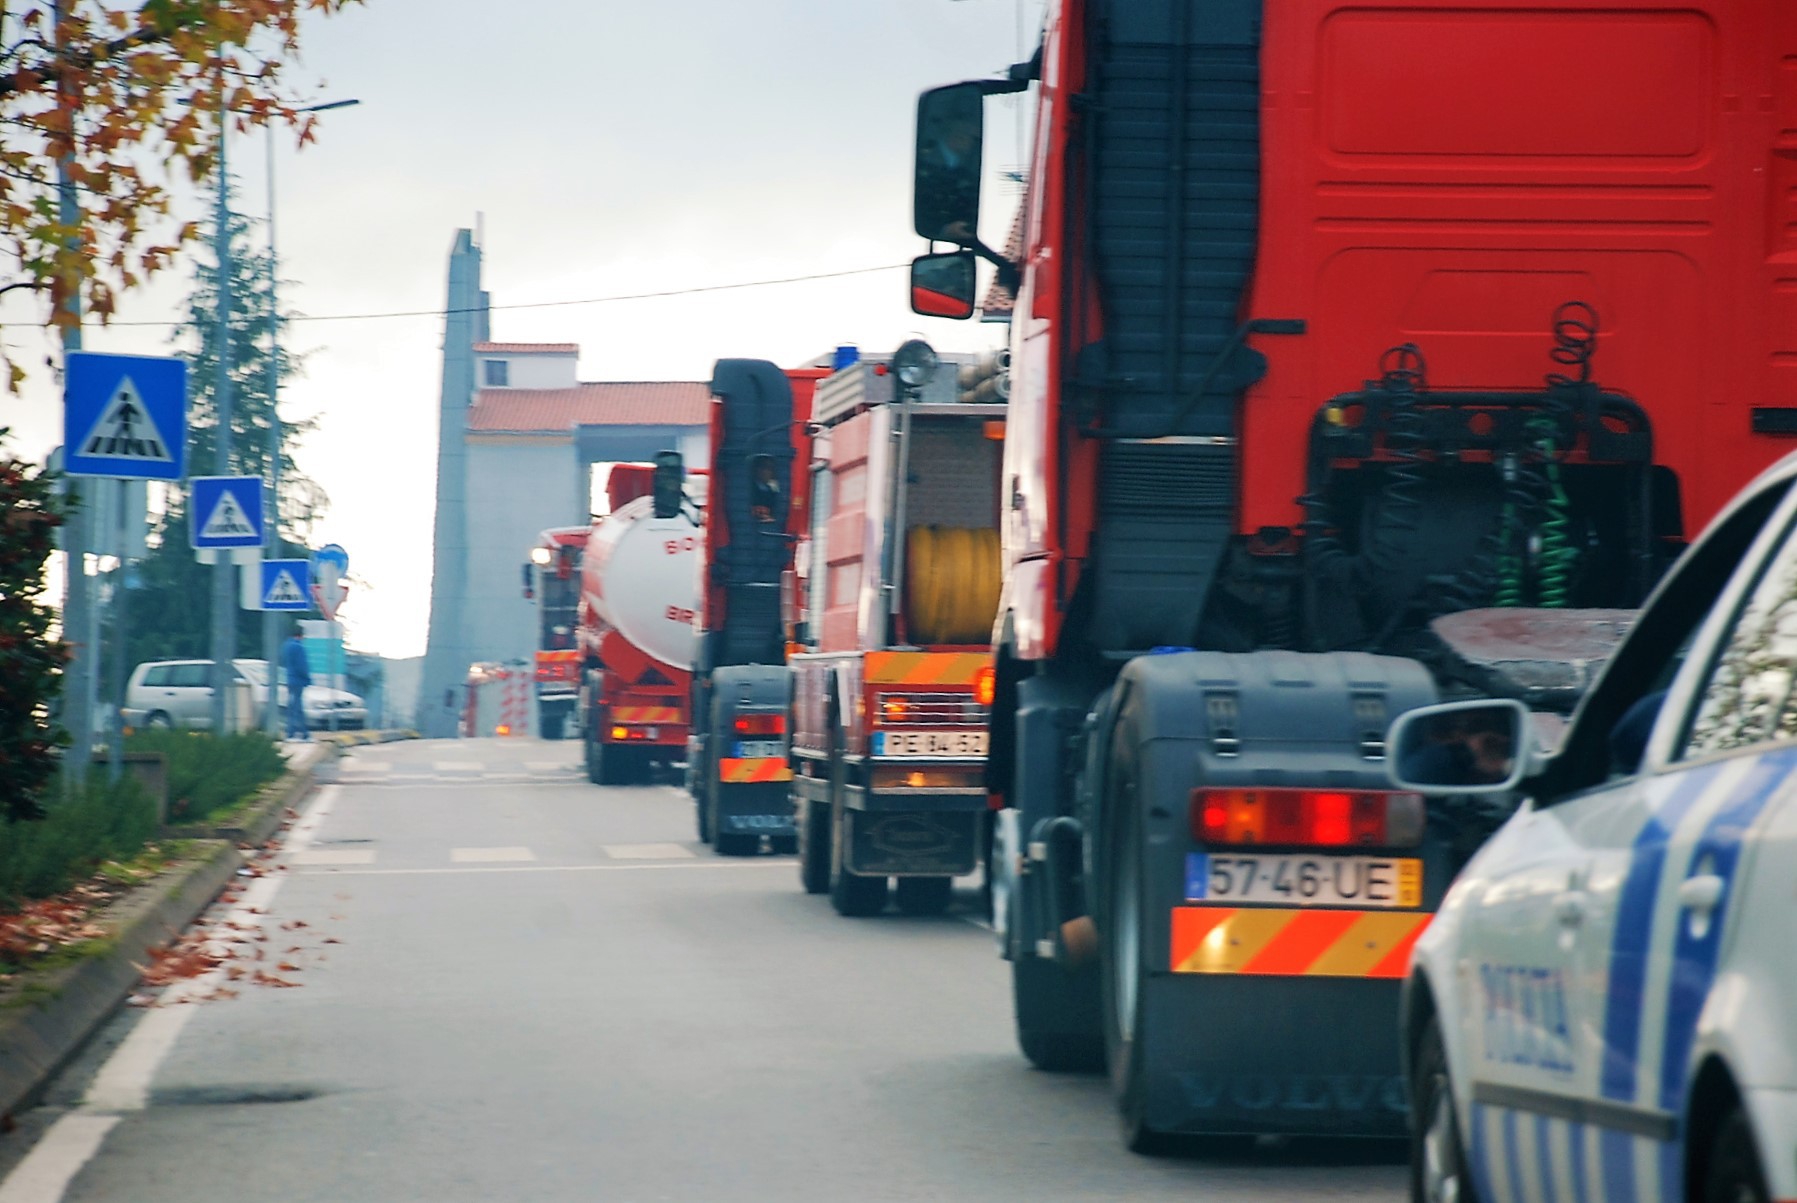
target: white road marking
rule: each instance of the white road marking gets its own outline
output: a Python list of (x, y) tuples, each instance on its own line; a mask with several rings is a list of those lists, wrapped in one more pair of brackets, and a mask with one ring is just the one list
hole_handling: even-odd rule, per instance
[(776, 868), (788, 872), (792, 872), (792, 861), (787, 858), (770, 859), (694, 860), (682, 862), (655, 862), (564, 865), (470, 866), (466, 867), (320, 870), (316, 874), (329, 873), (334, 877), (488, 874), (613, 872)]
[(483, 767), (479, 762), (469, 761), (445, 760), (447, 761), (432, 761), (430, 767), (436, 772), (471, 772), (482, 771)]
[(377, 853), (368, 849), (324, 849), (320, 850), (304, 850), (290, 854), (289, 859), (291, 864), (299, 866), (366, 865), (375, 863)]
[(528, 847), (516, 846), (512, 847), (474, 847), (452, 848), (450, 852), (450, 861), (459, 863), (528, 862), (537, 860), (534, 854)]
[(691, 849), (681, 844), (669, 843), (646, 843), (640, 844), (605, 845), (603, 849), (607, 856), (617, 860), (692, 859), (695, 854)]
[(72, 1180), (97, 1152), (106, 1135), (119, 1122), (120, 1116), (72, 1113), (59, 1119), (0, 1186), (0, 1203), (55, 1203), (62, 1198)]
[[(150, 1084), (157, 1069), (196, 1010), (194, 1006), (168, 1005), (207, 995), (224, 982), (227, 965), (223, 963), (199, 977), (169, 986), (159, 998), (164, 1006), (145, 1015), (101, 1066), (79, 1108), (60, 1117), (28, 1155), (0, 1185), (0, 1203), (59, 1203), (76, 1174), (97, 1154), (108, 1132), (121, 1120), (118, 1113), (146, 1108)], [(270, 903), (287, 877), (271, 874), (254, 880), (213, 929), (220, 932), (260, 926)], [(284, 839), (283, 852), (304, 853), (339, 796), (340, 786), (326, 785)]]
[(373, 775), (383, 775), (392, 771), (393, 767), (392, 762), (378, 761), (367, 761), (358, 757), (352, 759), (346, 767), (352, 772), (361, 772)]
[(576, 767), (572, 762), (526, 762), (524, 766), (527, 771), (548, 773), (555, 772), (572, 772)]

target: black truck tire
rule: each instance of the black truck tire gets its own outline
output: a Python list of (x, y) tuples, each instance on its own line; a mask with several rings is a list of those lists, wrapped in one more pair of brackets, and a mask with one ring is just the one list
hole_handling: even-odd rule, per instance
[(587, 734), (583, 739), (583, 754), (586, 776), (590, 783), (597, 785), (604, 785), (601, 746)]
[(948, 877), (902, 877), (896, 880), (895, 895), (896, 905), (902, 913), (915, 916), (930, 916), (939, 915), (946, 911), (952, 900), (953, 892), (953, 879)]
[(1133, 1153), (1152, 1154), (1164, 1151), (1168, 1138), (1147, 1124), (1148, 1067), (1153, 1063), (1143, 1004), (1147, 976), (1147, 931), (1143, 875), (1144, 846), (1134, 770), (1127, 748), (1116, 748), (1109, 759), (1100, 845), (1095, 856), (1102, 874), (1099, 884), (1099, 976), (1106, 1061), (1118, 1106), (1124, 1143)]
[(1096, 969), (1092, 965), (1070, 972), (1051, 960), (1021, 954), (1011, 962), (1015, 1031), (1021, 1052), (1037, 1070), (1055, 1073), (1095, 1073), (1104, 1070), (1104, 1044), (1099, 1023), (1098, 983)]
[(820, 895), (829, 891), (831, 864), (831, 830), (828, 807), (821, 803), (795, 797), (795, 817), (799, 827), (798, 843), (799, 875), (802, 887), (807, 894)]
[(862, 876), (850, 872), (846, 866), (847, 821), (844, 808), (839, 804), (832, 807), (832, 853), (830, 895), (834, 910), (846, 917), (866, 917), (880, 914), (885, 910), (888, 899), (890, 879), (886, 877)]
[(697, 835), (702, 844), (712, 844), (714, 833), (711, 790), (707, 782), (701, 781), (696, 784), (694, 792)]

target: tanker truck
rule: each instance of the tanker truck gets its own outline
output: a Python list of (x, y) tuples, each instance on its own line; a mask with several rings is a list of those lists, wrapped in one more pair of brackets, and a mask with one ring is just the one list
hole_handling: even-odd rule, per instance
[(578, 644), (582, 664), (578, 709), (588, 779), (599, 786), (648, 783), (656, 762), (670, 768), (685, 749), (690, 721), (690, 669), (694, 653), (693, 624), (698, 592), (699, 510), (685, 490), (685, 475), (680, 455), (664, 451), (653, 465), (615, 465), (607, 486), (614, 508), (591, 527), (583, 559)]

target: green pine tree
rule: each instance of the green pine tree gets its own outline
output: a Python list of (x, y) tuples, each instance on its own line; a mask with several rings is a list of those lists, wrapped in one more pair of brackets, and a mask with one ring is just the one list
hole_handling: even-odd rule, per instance
[[(233, 213), (228, 224), (231, 246), (230, 369), (232, 400), (230, 475), (266, 475), (268, 434), (272, 412), (269, 328), (277, 323), (285, 345), (289, 314), (274, 314), (269, 251), (251, 244), (254, 221)], [(129, 664), (161, 659), (206, 658), (210, 652), (210, 570), (198, 564), (189, 545), (186, 496), (178, 487), (169, 489), (166, 509), (152, 532), (152, 551), (136, 568), (128, 624)], [(217, 397), (219, 270), (217, 261), (196, 262), (194, 286), (173, 340), (190, 361), (187, 466), (190, 475), (214, 475), (218, 432)], [(323, 490), (297, 468), (293, 453), (301, 440), (316, 428), (316, 420), (282, 421), (280, 532), (283, 556), (305, 558), (311, 531), (329, 503)], [(261, 658), (261, 621), (237, 622), (237, 656)], [(283, 347), (279, 352), (283, 385), (302, 373), (304, 359)], [(202, 236), (201, 245), (212, 246), (209, 229)]]

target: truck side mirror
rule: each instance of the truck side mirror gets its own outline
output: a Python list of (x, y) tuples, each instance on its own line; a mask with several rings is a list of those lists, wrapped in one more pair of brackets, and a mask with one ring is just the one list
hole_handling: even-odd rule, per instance
[(911, 307), (917, 314), (960, 320), (973, 316), (976, 285), (975, 257), (972, 251), (927, 254), (916, 258), (911, 265), (910, 289)]
[(947, 241), (962, 246), (975, 245), (982, 171), (983, 109), (984, 90), (978, 82), (963, 82), (926, 91), (919, 99), (914, 174), (914, 224), (917, 235), (933, 241)]
[(534, 599), (534, 582), (533, 578), (534, 564), (527, 561), (522, 567), (523, 597), (527, 599)]

